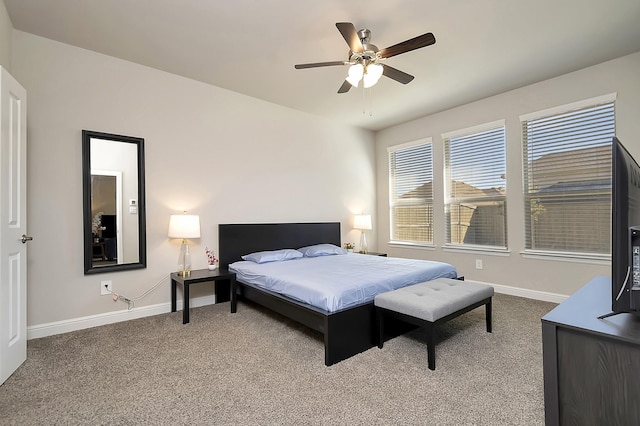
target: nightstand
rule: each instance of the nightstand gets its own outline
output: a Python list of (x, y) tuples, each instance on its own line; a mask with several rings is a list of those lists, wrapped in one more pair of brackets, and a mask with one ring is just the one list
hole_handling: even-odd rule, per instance
[(218, 268), (212, 271), (207, 269), (199, 270), (192, 270), (189, 276), (184, 277), (178, 272), (170, 273), (171, 283), (171, 312), (176, 312), (177, 308), (177, 284), (181, 284), (183, 288), (183, 324), (189, 323), (189, 287), (193, 284), (208, 282), (214, 282), (215, 303), (231, 301), (231, 313), (236, 313), (236, 274), (225, 269)]
[(369, 251), (366, 253), (364, 254), (371, 255), (385, 257), (387, 257), (387, 253), (375, 252)]

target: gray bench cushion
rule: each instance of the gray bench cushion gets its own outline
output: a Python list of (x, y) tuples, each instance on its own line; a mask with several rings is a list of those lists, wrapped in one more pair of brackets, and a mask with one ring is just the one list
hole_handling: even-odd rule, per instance
[(494, 293), (493, 287), (487, 285), (445, 278), (440, 278), (435, 280), (413, 285), (388, 292), (376, 295), (374, 301), (376, 306), (432, 322), (487, 298), (492, 297)]

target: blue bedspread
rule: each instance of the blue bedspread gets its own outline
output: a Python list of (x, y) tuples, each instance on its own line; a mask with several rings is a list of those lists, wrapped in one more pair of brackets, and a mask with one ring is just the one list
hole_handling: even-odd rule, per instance
[(376, 294), (427, 281), (442, 277), (456, 278), (457, 272), (454, 266), (446, 263), (422, 260), (374, 256), (374, 255), (351, 254), (324, 256), (258, 264), (250, 261), (239, 261), (229, 265), (230, 270), (236, 273), (238, 281), (254, 285), (289, 297), (327, 311), (332, 312), (371, 301)]

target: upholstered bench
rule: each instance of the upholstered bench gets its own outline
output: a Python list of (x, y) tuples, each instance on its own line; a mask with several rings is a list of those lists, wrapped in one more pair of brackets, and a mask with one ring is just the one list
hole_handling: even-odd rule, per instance
[(378, 326), (378, 347), (382, 349), (384, 340), (384, 317), (393, 317), (427, 329), (428, 368), (435, 371), (435, 357), (434, 334), (435, 326), (483, 305), (486, 305), (486, 326), (487, 332), (492, 332), (491, 311), (494, 291), (493, 287), (486, 285), (445, 278), (440, 278), (435, 280), (413, 285), (388, 292), (376, 295), (374, 302)]

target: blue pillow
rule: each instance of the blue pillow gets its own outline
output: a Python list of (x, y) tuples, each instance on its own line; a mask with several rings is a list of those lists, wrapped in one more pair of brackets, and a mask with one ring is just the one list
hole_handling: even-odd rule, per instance
[(242, 259), (248, 261), (252, 261), (256, 263), (263, 263), (288, 260), (304, 257), (302, 253), (296, 250), (292, 249), (280, 249), (282, 250), (265, 251), (257, 252), (246, 255), (241, 256)]
[(347, 254), (347, 250), (332, 244), (318, 244), (314, 245), (300, 248), (297, 250), (302, 253), (306, 257), (313, 257), (331, 255), (338, 255)]

